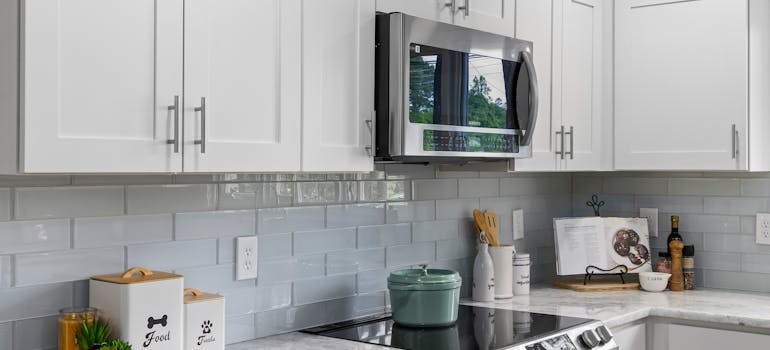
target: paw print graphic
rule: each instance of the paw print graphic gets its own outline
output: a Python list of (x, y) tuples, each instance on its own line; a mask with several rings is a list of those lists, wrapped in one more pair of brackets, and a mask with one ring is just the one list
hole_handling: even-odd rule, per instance
[(207, 334), (211, 333), (211, 328), (212, 330), (213, 325), (210, 320), (207, 320), (203, 322), (202, 326), (203, 334)]

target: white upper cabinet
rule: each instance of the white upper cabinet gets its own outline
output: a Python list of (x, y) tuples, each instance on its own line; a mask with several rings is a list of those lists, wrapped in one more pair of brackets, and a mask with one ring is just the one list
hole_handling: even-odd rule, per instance
[(541, 92), (539, 114), (533, 142), (533, 157), (529, 159), (517, 159), (514, 166), (517, 171), (588, 171), (606, 170), (609, 166), (605, 154), (609, 151), (611, 135), (606, 126), (611, 116), (605, 109), (602, 102), (605, 96), (604, 81), (612, 70), (604, 64), (607, 31), (612, 29), (605, 26), (611, 13), (606, 8), (606, 0), (556, 0), (552, 1), (532, 0), (517, 0), (517, 38), (532, 41)]
[(562, 0), (554, 2), (554, 21), (559, 24), (554, 31), (553, 112), (556, 120), (560, 119), (564, 129), (563, 136), (559, 127), (558, 143), (565, 159), (560, 169), (572, 171), (602, 170), (602, 152), (611, 145), (602, 133), (605, 116), (602, 109), (603, 51), (603, 0)]
[(185, 93), (184, 110), (185, 116), (184, 167), (186, 172), (221, 172), (300, 171), (301, 103), (301, 61), (300, 0), (185, 0)]
[(516, 5), (516, 0), (447, 0), (454, 9), (454, 23), (463, 26), (511, 37), (515, 37)]
[(451, 23), (453, 19), (452, 4), (452, 0), (376, 0), (376, 11), (387, 13), (396, 12), (402, 12), (414, 16), (446, 23)]
[(302, 93), (303, 118), (302, 153), (302, 170), (316, 172), (339, 171), (372, 171), (373, 167), (374, 65), (375, 0), (331, 0), (327, 1), (303, 0), (302, 47), (302, 72), (303, 76)]
[[(694, 1), (625, 0), (616, 2), (616, 30), (615, 55), (616, 59), (615, 108), (615, 168), (622, 170), (749, 170), (749, 143), (761, 142), (747, 134), (749, 123), (749, 36), (755, 34), (762, 39), (752, 43), (753, 55), (764, 55), (763, 67), (755, 65), (751, 68), (759, 81), (765, 81), (765, 93), (768, 72), (767, 1), (751, 1), (752, 12), (748, 12), (749, 0), (702, 0)], [(751, 150), (758, 152), (750, 168), (767, 167), (768, 147), (758, 147)], [(752, 128), (758, 127), (767, 130), (767, 121), (751, 120)]]
[(516, 38), (533, 42), (533, 58), (539, 86), (539, 98), (538, 117), (532, 141), (532, 158), (526, 159), (518, 159), (514, 161), (516, 171), (555, 171), (557, 166), (555, 135), (553, 131), (561, 125), (561, 120), (553, 120), (551, 110), (551, 93), (552, 79), (551, 75), (552, 59), (552, 26), (553, 22), (552, 1), (536, 0), (516, 0)]
[[(182, 0), (136, 1), (115, 0), (23, 1), (22, 37), (20, 58), (21, 79), (20, 104), (21, 108), (19, 149), (20, 155), (19, 171), (30, 173), (101, 172), (177, 172), (182, 170), (181, 144), (175, 146), (181, 139), (181, 104), (175, 104), (175, 98), (182, 103)], [(6, 61), (2, 70), (12, 70)], [(0, 35), (20, 35), (13, 32), (5, 32)], [(6, 1), (3, 10), (13, 1)], [(0, 50), (14, 50), (3, 46)], [(5, 134), (16, 130), (2, 130)], [(10, 114), (1, 117), (13, 118)]]

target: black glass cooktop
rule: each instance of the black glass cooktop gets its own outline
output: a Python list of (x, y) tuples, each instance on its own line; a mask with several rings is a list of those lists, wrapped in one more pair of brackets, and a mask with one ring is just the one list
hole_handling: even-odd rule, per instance
[(454, 326), (438, 328), (418, 328), (406, 327), (395, 324), (388, 315), (356, 320), (308, 329), (303, 332), (336, 338), (369, 343), (410, 350), (435, 349), (457, 349), (464, 350), (487, 349), (504, 349), (540, 338), (547, 337), (556, 333), (591, 321), (592, 320), (535, 313), (460, 305), (458, 319)]

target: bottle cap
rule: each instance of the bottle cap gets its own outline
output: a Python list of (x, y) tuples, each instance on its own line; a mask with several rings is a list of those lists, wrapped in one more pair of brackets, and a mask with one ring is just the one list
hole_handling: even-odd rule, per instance
[(694, 245), (685, 245), (683, 248), (683, 256), (694, 256), (695, 250)]

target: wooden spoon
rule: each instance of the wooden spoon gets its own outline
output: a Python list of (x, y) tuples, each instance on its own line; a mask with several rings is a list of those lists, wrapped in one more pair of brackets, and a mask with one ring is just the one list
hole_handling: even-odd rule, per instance
[(478, 233), (480, 239), (481, 233), (482, 232), (487, 232), (486, 221), (486, 220), (483, 213), (478, 209), (474, 209), (473, 214), (474, 220), (476, 225), (479, 232)]
[(484, 215), (486, 222), (486, 228), (487, 228), (486, 232), (490, 241), (490, 246), (500, 246), (499, 237), (499, 224), (498, 219), (495, 213), (490, 210), (486, 210)]

